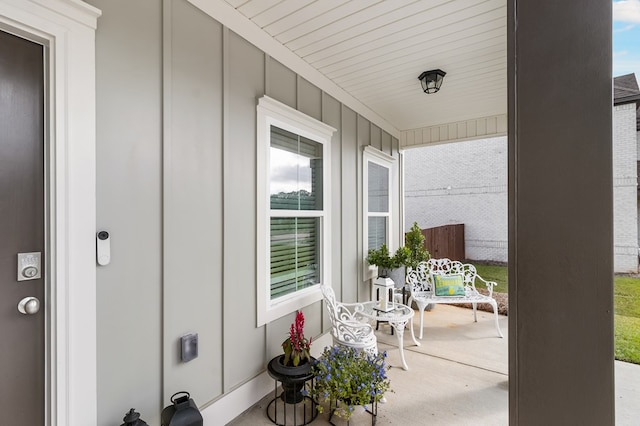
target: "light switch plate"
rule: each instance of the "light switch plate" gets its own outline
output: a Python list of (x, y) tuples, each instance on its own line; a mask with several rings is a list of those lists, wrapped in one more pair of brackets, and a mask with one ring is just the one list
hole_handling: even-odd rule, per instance
[(181, 358), (183, 362), (188, 362), (198, 357), (198, 333), (191, 333), (181, 336)]

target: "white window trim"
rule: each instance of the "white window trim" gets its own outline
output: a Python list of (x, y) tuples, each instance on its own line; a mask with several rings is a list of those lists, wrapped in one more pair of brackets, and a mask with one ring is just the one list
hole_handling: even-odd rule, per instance
[[(319, 284), (279, 298), (272, 301), (270, 295), (270, 198), (269, 163), (270, 129), (272, 125), (321, 143), (323, 147), (323, 211), (320, 215), (321, 219), (321, 236), (320, 249), (321, 263), (320, 280), (321, 284), (331, 276), (331, 255), (330, 190), (331, 186), (330, 149), (331, 138), (336, 129), (302, 113), (267, 96), (258, 99), (257, 112), (257, 245), (256, 251), (257, 265), (257, 327), (261, 326), (296, 310), (322, 299)], [(296, 216), (305, 216), (308, 212), (301, 211)], [(319, 215), (313, 212), (314, 217)]]
[[(389, 169), (389, 180), (388, 185), (389, 189), (388, 208), (388, 215), (378, 215), (388, 217), (386, 239), (389, 250), (393, 253), (396, 249), (393, 230), (395, 222), (393, 215), (392, 204), (395, 195), (396, 169), (396, 159), (393, 157), (371, 146), (365, 146), (363, 152), (363, 225), (363, 252), (366, 259), (368, 251), (368, 220), (369, 216), (368, 205), (368, 163), (372, 162), (381, 166)], [(364, 280), (376, 278), (377, 268), (368, 264), (365, 259), (364, 264)]]

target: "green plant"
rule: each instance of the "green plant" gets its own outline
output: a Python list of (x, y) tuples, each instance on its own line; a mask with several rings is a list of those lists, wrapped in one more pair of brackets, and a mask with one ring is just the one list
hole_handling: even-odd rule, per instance
[(414, 223), (409, 232), (405, 234), (405, 246), (408, 250), (408, 255), (404, 265), (408, 267), (416, 268), (420, 262), (429, 260), (431, 256), (429, 252), (425, 249), (424, 244), (425, 238), (416, 221)]
[(297, 366), (306, 359), (309, 363), (311, 360), (310, 350), (312, 339), (307, 340), (304, 336), (303, 327), (304, 329), (304, 314), (299, 310), (296, 315), (295, 322), (291, 324), (289, 336), (282, 344), (285, 356), (284, 361), (285, 366), (290, 365)]
[[(375, 355), (349, 347), (334, 346), (325, 348), (323, 353), (312, 368), (312, 372), (315, 376), (315, 385), (313, 389), (313, 396), (319, 401), (329, 401), (330, 408), (339, 401), (346, 405), (335, 407), (335, 414), (348, 420), (352, 414), (354, 406), (366, 406), (380, 401), (386, 391), (390, 390), (390, 382), (386, 374), (388, 368), (385, 363), (386, 352)], [(324, 407), (319, 403), (318, 408), (319, 412), (323, 411)]]
[(384, 242), (379, 249), (369, 249), (366, 261), (370, 264), (368, 265), (376, 266), (380, 269), (384, 270), (400, 268), (405, 265), (409, 255), (409, 250), (404, 246), (397, 249), (393, 256), (389, 252), (387, 245)]
[(405, 236), (405, 245), (398, 248), (392, 256), (384, 242), (379, 249), (369, 249), (366, 260), (369, 265), (377, 266), (380, 270), (380, 276), (386, 276), (387, 270), (400, 268), (406, 266), (415, 268), (420, 262), (430, 259), (430, 254), (424, 247), (424, 241), (425, 239), (416, 221), (410, 230)]

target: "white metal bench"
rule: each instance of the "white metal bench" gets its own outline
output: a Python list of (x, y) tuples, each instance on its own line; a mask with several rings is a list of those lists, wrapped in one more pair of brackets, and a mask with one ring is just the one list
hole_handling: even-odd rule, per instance
[[(474, 321), (477, 322), (477, 303), (488, 303), (493, 307), (496, 330), (499, 336), (503, 337), (498, 320), (497, 302), (493, 297), (493, 287), (498, 284), (491, 281), (487, 281), (478, 275), (475, 266), (443, 258), (441, 259), (431, 259), (425, 262), (421, 262), (415, 269), (408, 268), (406, 280), (410, 293), (408, 305), (415, 301), (420, 313), (420, 324), (419, 339), (423, 338), (423, 320), (425, 308), (430, 304), (472, 304), (473, 309)], [(448, 275), (461, 274), (464, 285), (464, 296), (436, 296), (432, 275)], [(478, 279), (488, 290), (487, 295), (478, 292), (475, 285)]]

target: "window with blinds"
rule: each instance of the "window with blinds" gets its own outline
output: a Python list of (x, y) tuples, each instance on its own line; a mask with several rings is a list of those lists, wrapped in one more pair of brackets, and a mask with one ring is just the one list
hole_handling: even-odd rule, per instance
[(321, 235), (320, 230), (323, 213), (323, 147), (320, 143), (272, 125), (270, 130), (269, 169), (270, 211), (270, 296), (272, 300), (320, 283), (320, 245)]
[(322, 300), (321, 287), (331, 275), (331, 198), (328, 192), (331, 187), (331, 141), (336, 129), (320, 121), (265, 95), (259, 98), (256, 108), (256, 276), (256, 323), (258, 327)]
[(367, 180), (368, 244), (367, 250), (380, 248), (382, 244), (388, 244), (387, 238), (388, 234), (388, 224), (390, 213), (390, 199), (389, 195), (390, 185), (390, 169), (373, 161), (366, 161), (366, 165), (368, 173)]

